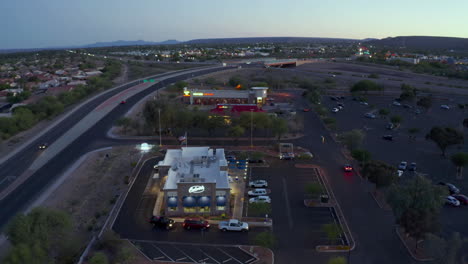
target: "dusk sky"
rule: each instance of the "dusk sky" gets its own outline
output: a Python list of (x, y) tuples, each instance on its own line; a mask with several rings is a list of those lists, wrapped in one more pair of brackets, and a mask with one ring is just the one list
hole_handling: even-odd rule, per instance
[(382, 38), (392, 36), (424, 35), (433, 36), (468, 37), (467, 0), (428, 0), (422, 1), (400, 0), (385, 1), (381, 0), (282, 0), (242, 0), (232, 1), (198, 0), (175, 0), (169, 1), (147, 0), (1, 0), (0, 5), (3, 14), (0, 23), (0, 49), (31, 48), (80, 45), (106, 41), (129, 40), (163, 41), (169, 39), (176, 39), (180, 41), (200, 38), (249, 37), (276, 36), (358, 38)]

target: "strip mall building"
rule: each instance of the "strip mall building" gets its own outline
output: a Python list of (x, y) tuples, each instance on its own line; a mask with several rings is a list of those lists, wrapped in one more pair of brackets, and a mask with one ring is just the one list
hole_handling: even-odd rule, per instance
[(227, 168), (227, 161), (224, 153), (224, 149), (211, 149), (208, 147), (183, 147), (180, 149), (168, 149), (164, 159), (158, 163), (159, 174), (165, 181), (163, 189), (165, 199), (163, 204), (167, 216), (180, 216), (192, 214), (218, 215), (224, 213), (228, 214), (230, 210), (229, 202), (230, 196), (230, 189)]
[(204, 90), (192, 89), (184, 88), (183, 99), (185, 103), (200, 105), (206, 105), (229, 104), (256, 104), (260, 106), (266, 103), (268, 87), (253, 87), (248, 90)]

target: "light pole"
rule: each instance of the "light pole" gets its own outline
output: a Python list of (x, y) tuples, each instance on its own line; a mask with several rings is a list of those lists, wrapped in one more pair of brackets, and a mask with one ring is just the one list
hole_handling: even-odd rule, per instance
[(251, 134), (250, 136), (251, 140), (250, 140), (251, 142), (250, 147), (253, 148), (253, 111), (252, 109), (250, 110), (251, 116), (251, 127), (250, 131), (251, 129)]
[(161, 128), (161, 116), (160, 114), (161, 110), (162, 109), (158, 108), (158, 115), (159, 131), (159, 147), (163, 146), (162, 145), (162, 141)]

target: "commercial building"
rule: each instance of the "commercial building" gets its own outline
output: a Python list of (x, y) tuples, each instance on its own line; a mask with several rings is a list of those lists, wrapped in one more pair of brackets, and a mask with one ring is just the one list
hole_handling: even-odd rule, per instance
[(165, 181), (163, 189), (164, 197), (163, 207), (167, 216), (180, 216), (193, 214), (202, 215), (217, 215), (225, 213), (229, 213), (230, 208), (229, 204), (230, 194), (230, 189), (227, 168), (227, 163), (223, 149), (211, 149), (208, 147), (183, 147), (180, 149), (168, 149), (164, 159), (158, 163), (159, 175)]
[(192, 89), (184, 88), (183, 97), (185, 103), (200, 105), (206, 105), (229, 104), (255, 104), (262, 105), (266, 103), (267, 93), (268, 87), (253, 87), (248, 90), (204, 90)]

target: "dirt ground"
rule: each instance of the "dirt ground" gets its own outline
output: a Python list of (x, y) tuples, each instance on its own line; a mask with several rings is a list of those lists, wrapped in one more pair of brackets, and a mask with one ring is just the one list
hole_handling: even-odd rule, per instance
[(111, 149), (92, 153), (85, 160), (77, 169), (70, 174), (63, 184), (56, 189), (43, 204), (44, 206), (63, 210), (71, 214), (77, 236), (86, 237), (90, 237), (93, 231), (98, 231), (102, 226), (108, 214), (114, 205), (116, 195), (120, 194), (127, 190), (128, 186), (126, 181), (126, 177), (130, 177), (134, 166), (140, 157), (138, 150), (131, 146), (126, 146), (122, 147), (115, 147)]

